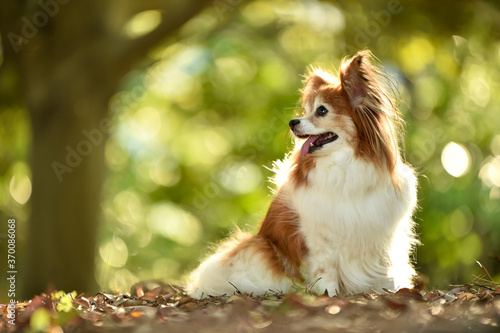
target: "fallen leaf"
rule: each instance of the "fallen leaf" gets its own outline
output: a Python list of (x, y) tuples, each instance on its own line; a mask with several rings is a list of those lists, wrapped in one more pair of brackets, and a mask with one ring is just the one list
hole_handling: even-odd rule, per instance
[(475, 301), (479, 299), (476, 295), (475, 295), (471, 293), (465, 292), (460, 294), (459, 294), (456, 296), (458, 300), (462, 302), (465, 301), (470, 301), (474, 300)]
[(396, 293), (396, 295), (408, 298), (410, 298), (418, 300), (422, 300), (424, 299), (420, 292), (414, 289), (404, 288), (400, 288)]

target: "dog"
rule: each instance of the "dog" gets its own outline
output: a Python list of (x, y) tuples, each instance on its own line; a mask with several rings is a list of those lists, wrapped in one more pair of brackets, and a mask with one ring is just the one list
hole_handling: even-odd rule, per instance
[(312, 69), (306, 77), (301, 99), (302, 109), (300, 117), (290, 120), (289, 125), (295, 137), (295, 148), (285, 158), (274, 165), (277, 189), (275, 197), (256, 235), (241, 232), (225, 242), (190, 275), (187, 291), (190, 296), (198, 299), (238, 292), (259, 295), (271, 291), (287, 293), (302, 287), (319, 295), (349, 295), (412, 287), (416, 273), (411, 262), (412, 251), (418, 243), (412, 218), (417, 204), (417, 177), (411, 166), (403, 161), (399, 145), (402, 133), (402, 122), (385, 75), (373, 64), (374, 56), (366, 49), (349, 59), (343, 59), (337, 76), (318, 69)]

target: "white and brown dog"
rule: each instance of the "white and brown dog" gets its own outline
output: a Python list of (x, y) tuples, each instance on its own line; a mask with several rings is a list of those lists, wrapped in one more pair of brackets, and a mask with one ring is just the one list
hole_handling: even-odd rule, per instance
[(415, 272), (409, 258), (416, 242), (412, 217), (417, 201), (417, 179), (411, 167), (402, 161), (397, 139), (401, 132), (401, 121), (393, 101), (386, 88), (383, 75), (370, 61), (372, 57), (370, 51), (362, 51), (349, 60), (343, 61), (337, 78), (324, 71), (314, 70), (308, 75), (302, 93), (302, 116), (290, 121), (290, 127), (296, 137), (296, 147), (284, 160), (275, 164), (277, 192), (257, 235), (242, 233), (225, 242), (191, 274), (187, 292), (196, 299), (213, 295), (232, 294), (237, 291), (258, 295), (270, 290), (288, 292), (296, 285), (310, 286), (317, 294), (344, 295), (411, 287)]

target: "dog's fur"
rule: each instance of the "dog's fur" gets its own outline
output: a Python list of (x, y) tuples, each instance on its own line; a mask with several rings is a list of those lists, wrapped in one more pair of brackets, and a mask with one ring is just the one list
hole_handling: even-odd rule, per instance
[[(410, 262), (410, 254), (417, 241), (414, 234), (412, 217), (417, 201), (417, 180), (412, 168), (401, 160), (397, 137), (401, 134), (400, 118), (380, 72), (370, 61), (372, 57), (370, 51), (362, 51), (349, 60), (343, 61), (337, 78), (322, 70), (312, 70), (306, 79), (302, 94), (302, 116), (291, 121), (290, 126), (296, 137), (296, 147), (284, 160), (275, 164), (277, 192), (257, 235), (241, 233), (223, 244), (191, 274), (187, 292), (196, 299), (213, 295), (232, 294), (237, 291), (259, 295), (270, 290), (288, 292), (296, 285), (309, 286), (316, 294), (343, 295), (411, 287), (415, 272)], [(320, 146), (320, 140), (332, 141)]]

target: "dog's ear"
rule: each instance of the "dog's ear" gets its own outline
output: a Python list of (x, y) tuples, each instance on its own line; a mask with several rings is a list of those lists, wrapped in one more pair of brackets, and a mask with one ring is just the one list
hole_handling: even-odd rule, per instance
[(389, 92), (390, 82), (370, 61), (373, 57), (370, 51), (360, 51), (352, 58), (342, 63), (340, 71), (340, 79), (342, 88), (346, 93), (354, 111), (353, 118), (358, 131), (359, 141), (358, 149), (362, 155), (373, 160), (379, 166), (385, 165), (391, 174), (394, 184), (399, 188), (399, 181), (394, 172), (398, 154), (398, 133), (400, 133), (401, 121), (399, 114), (394, 104), (392, 96)]
[(376, 71), (369, 61), (372, 56), (370, 51), (365, 50), (357, 53), (354, 57), (348, 60), (344, 60), (341, 66), (340, 73), (340, 78), (342, 87), (349, 97), (351, 105), (355, 108), (362, 103), (369, 93), (371, 77), (375, 74), (374, 70)]

